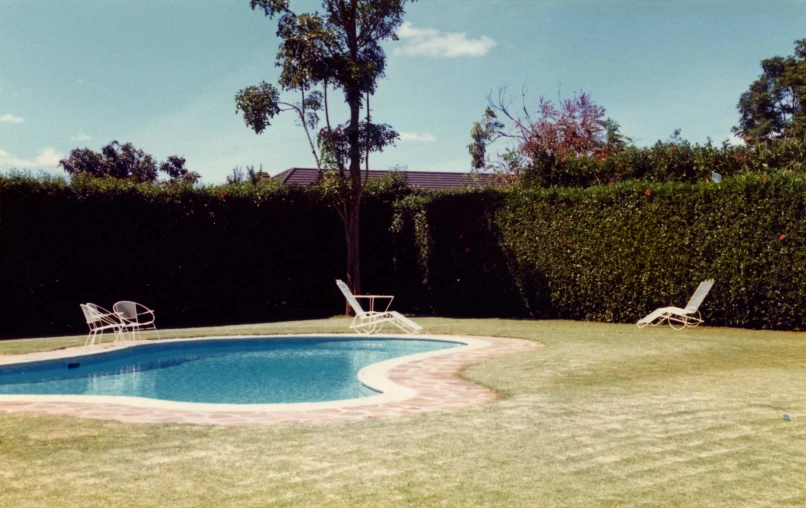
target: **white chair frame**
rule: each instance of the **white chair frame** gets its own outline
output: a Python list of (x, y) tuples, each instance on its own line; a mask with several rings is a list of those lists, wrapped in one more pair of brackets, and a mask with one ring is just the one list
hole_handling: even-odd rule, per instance
[[(337, 285), (345, 297), (355, 313), (353, 320), (349, 327), (358, 333), (367, 335), (380, 332), (385, 324), (389, 323), (397, 327), (408, 334), (419, 334), (424, 328), (410, 319), (397, 312), (388, 310), (394, 297), (390, 295), (353, 295), (348, 286), (342, 280), (336, 280)], [(374, 303), (376, 299), (390, 299), (384, 311), (374, 311)], [(370, 300), (370, 311), (365, 311), (358, 301), (358, 298), (366, 298)]]
[(159, 333), (155, 325), (155, 312), (141, 304), (131, 301), (118, 301), (113, 306), (113, 310), (120, 320), (124, 328), (131, 331), (133, 340), (137, 340), (137, 333), (143, 330), (155, 330), (158, 339), (160, 338)]
[[(115, 338), (113, 344), (119, 340), (126, 341), (123, 325), (116, 314), (92, 303), (80, 304), (90, 331), (85, 342), (85, 346), (93, 347), (100, 331), (102, 337), (105, 331), (110, 330), (115, 331)], [(100, 338), (97, 343), (102, 343)]]
[(671, 307), (666, 307), (657, 309), (637, 322), (636, 324), (640, 329), (650, 325), (654, 327), (662, 324), (666, 322), (675, 330), (681, 330), (685, 328), (693, 328), (704, 322), (698, 309), (709, 292), (714, 283), (714, 279), (709, 279), (700, 283), (697, 289), (690, 299), (685, 308)]

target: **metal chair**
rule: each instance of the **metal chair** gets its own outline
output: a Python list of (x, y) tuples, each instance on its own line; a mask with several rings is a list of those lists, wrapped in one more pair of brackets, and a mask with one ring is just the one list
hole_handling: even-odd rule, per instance
[(91, 303), (80, 304), (90, 331), (85, 343), (85, 347), (94, 345), (99, 331), (102, 335), (107, 330), (115, 330), (115, 339), (113, 344), (120, 340), (125, 341), (125, 337), (123, 324), (116, 314)]
[(657, 326), (667, 321), (674, 330), (680, 330), (687, 327), (691, 328), (695, 327), (704, 322), (698, 309), (709, 292), (714, 283), (714, 279), (709, 279), (700, 283), (697, 289), (687, 304), (685, 308), (671, 307), (659, 308), (643, 318), (636, 323), (640, 329), (648, 325)]
[[(379, 332), (385, 323), (389, 323), (397, 327), (408, 334), (418, 334), (423, 330), (422, 326), (409, 319), (397, 312), (388, 310), (391, 300), (386, 310), (382, 312), (374, 311), (374, 299), (393, 299), (392, 295), (353, 295), (348, 286), (342, 280), (336, 280), (337, 285), (356, 314), (349, 328), (361, 334), (371, 334)], [(371, 305), (371, 311), (364, 311), (357, 299), (358, 298), (366, 298), (370, 299)]]
[(141, 304), (130, 301), (119, 301), (113, 305), (113, 309), (122, 322), (124, 328), (132, 331), (132, 336), (136, 339), (136, 333), (145, 330), (154, 330), (157, 334), (157, 338), (160, 338), (159, 333), (155, 325), (155, 312)]

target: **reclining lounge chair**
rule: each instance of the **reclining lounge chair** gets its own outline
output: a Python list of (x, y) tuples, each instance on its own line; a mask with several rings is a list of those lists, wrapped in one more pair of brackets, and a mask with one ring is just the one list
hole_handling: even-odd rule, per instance
[(640, 320), (636, 324), (640, 329), (648, 325), (657, 326), (667, 321), (674, 330), (679, 330), (688, 327), (695, 327), (703, 322), (698, 309), (702, 302), (709, 292), (714, 283), (714, 279), (709, 279), (700, 283), (697, 289), (687, 304), (685, 308), (671, 307), (659, 308)]
[(385, 323), (390, 323), (407, 333), (412, 334), (417, 334), (421, 332), (423, 328), (421, 326), (397, 312), (387, 310), (381, 311), (374, 311), (373, 306), (370, 311), (364, 311), (356, 298), (369, 298), (371, 302), (378, 298), (387, 298), (392, 299), (392, 296), (379, 295), (353, 295), (348, 286), (342, 280), (336, 280), (337, 285), (342, 292), (355, 313), (355, 316), (349, 328), (361, 334), (371, 334), (379, 332)]

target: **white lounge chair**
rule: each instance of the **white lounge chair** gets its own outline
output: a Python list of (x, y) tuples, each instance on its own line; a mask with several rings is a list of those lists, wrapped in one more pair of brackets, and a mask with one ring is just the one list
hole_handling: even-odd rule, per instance
[(113, 309), (120, 319), (124, 327), (132, 331), (132, 336), (136, 339), (136, 333), (145, 330), (154, 330), (157, 334), (157, 338), (160, 338), (155, 325), (155, 312), (141, 304), (130, 301), (121, 301), (113, 304)]
[(695, 327), (703, 322), (700, 313), (698, 309), (709, 292), (714, 283), (714, 279), (709, 279), (700, 283), (697, 289), (689, 301), (684, 308), (672, 307), (659, 308), (640, 320), (636, 324), (640, 329), (648, 325), (656, 326), (666, 322), (674, 329), (678, 330), (688, 327)]
[(125, 341), (124, 329), (123, 325), (117, 315), (101, 307), (91, 303), (80, 304), (90, 331), (84, 346), (93, 346), (99, 331), (102, 336), (105, 331), (110, 330), (115, 331), (115, 339), (113, 344), (120, 340)]
[[(336, 280), (337, 285), (342, 292), (355, 313), (355, 316), (349, 328), (361, 334), (371, 334), (379, 332), (385, 323), (390, 323), (407, 333), (412, 334), (419, 334), (423, 329), (421, 326), (397, 312), (388, 310), (391, 300), (395, 297), (388, 295), (353, 295), (348, 286), (342, 280)], [(374, 303), (375, 299), (390, 299), (389, 304), (384, 311), (374, 311)], [(357, 299), (358, 298), (365, 298), (370, 299), (370, 311), (364, 311)]]

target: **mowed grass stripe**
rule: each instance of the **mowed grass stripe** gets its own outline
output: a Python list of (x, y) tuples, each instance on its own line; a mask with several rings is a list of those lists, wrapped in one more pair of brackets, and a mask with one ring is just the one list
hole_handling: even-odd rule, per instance
[[(461, 375), (497, 390), (504, 397), (495, 403), (456, 411), (382, 420), (254, 428), (165, 425), (128, 425), (115, 422), (0, 414), (0, 505), (126, 506), (317, 505), (340, 506), (574, 506), (605, 505), (656, 506), (769, 505), (806, 503), (806, 423), (806, 334), (707, 328), (678, 332), (666, 329), (637, 330), (634, 326), (554, 321), (464, 320), (421, 318), (427, 332), (508, 336), (540, 341), (548, 347), (498, 358), (465, 369)], [(167, 336), (272, 333), (343, 332), (348, 320), (339, 319), (226, 328), (164, 331)], [(61, 347), (68, 340), (49, 339), (12, 344), (0, 343), (0, 351)]]

